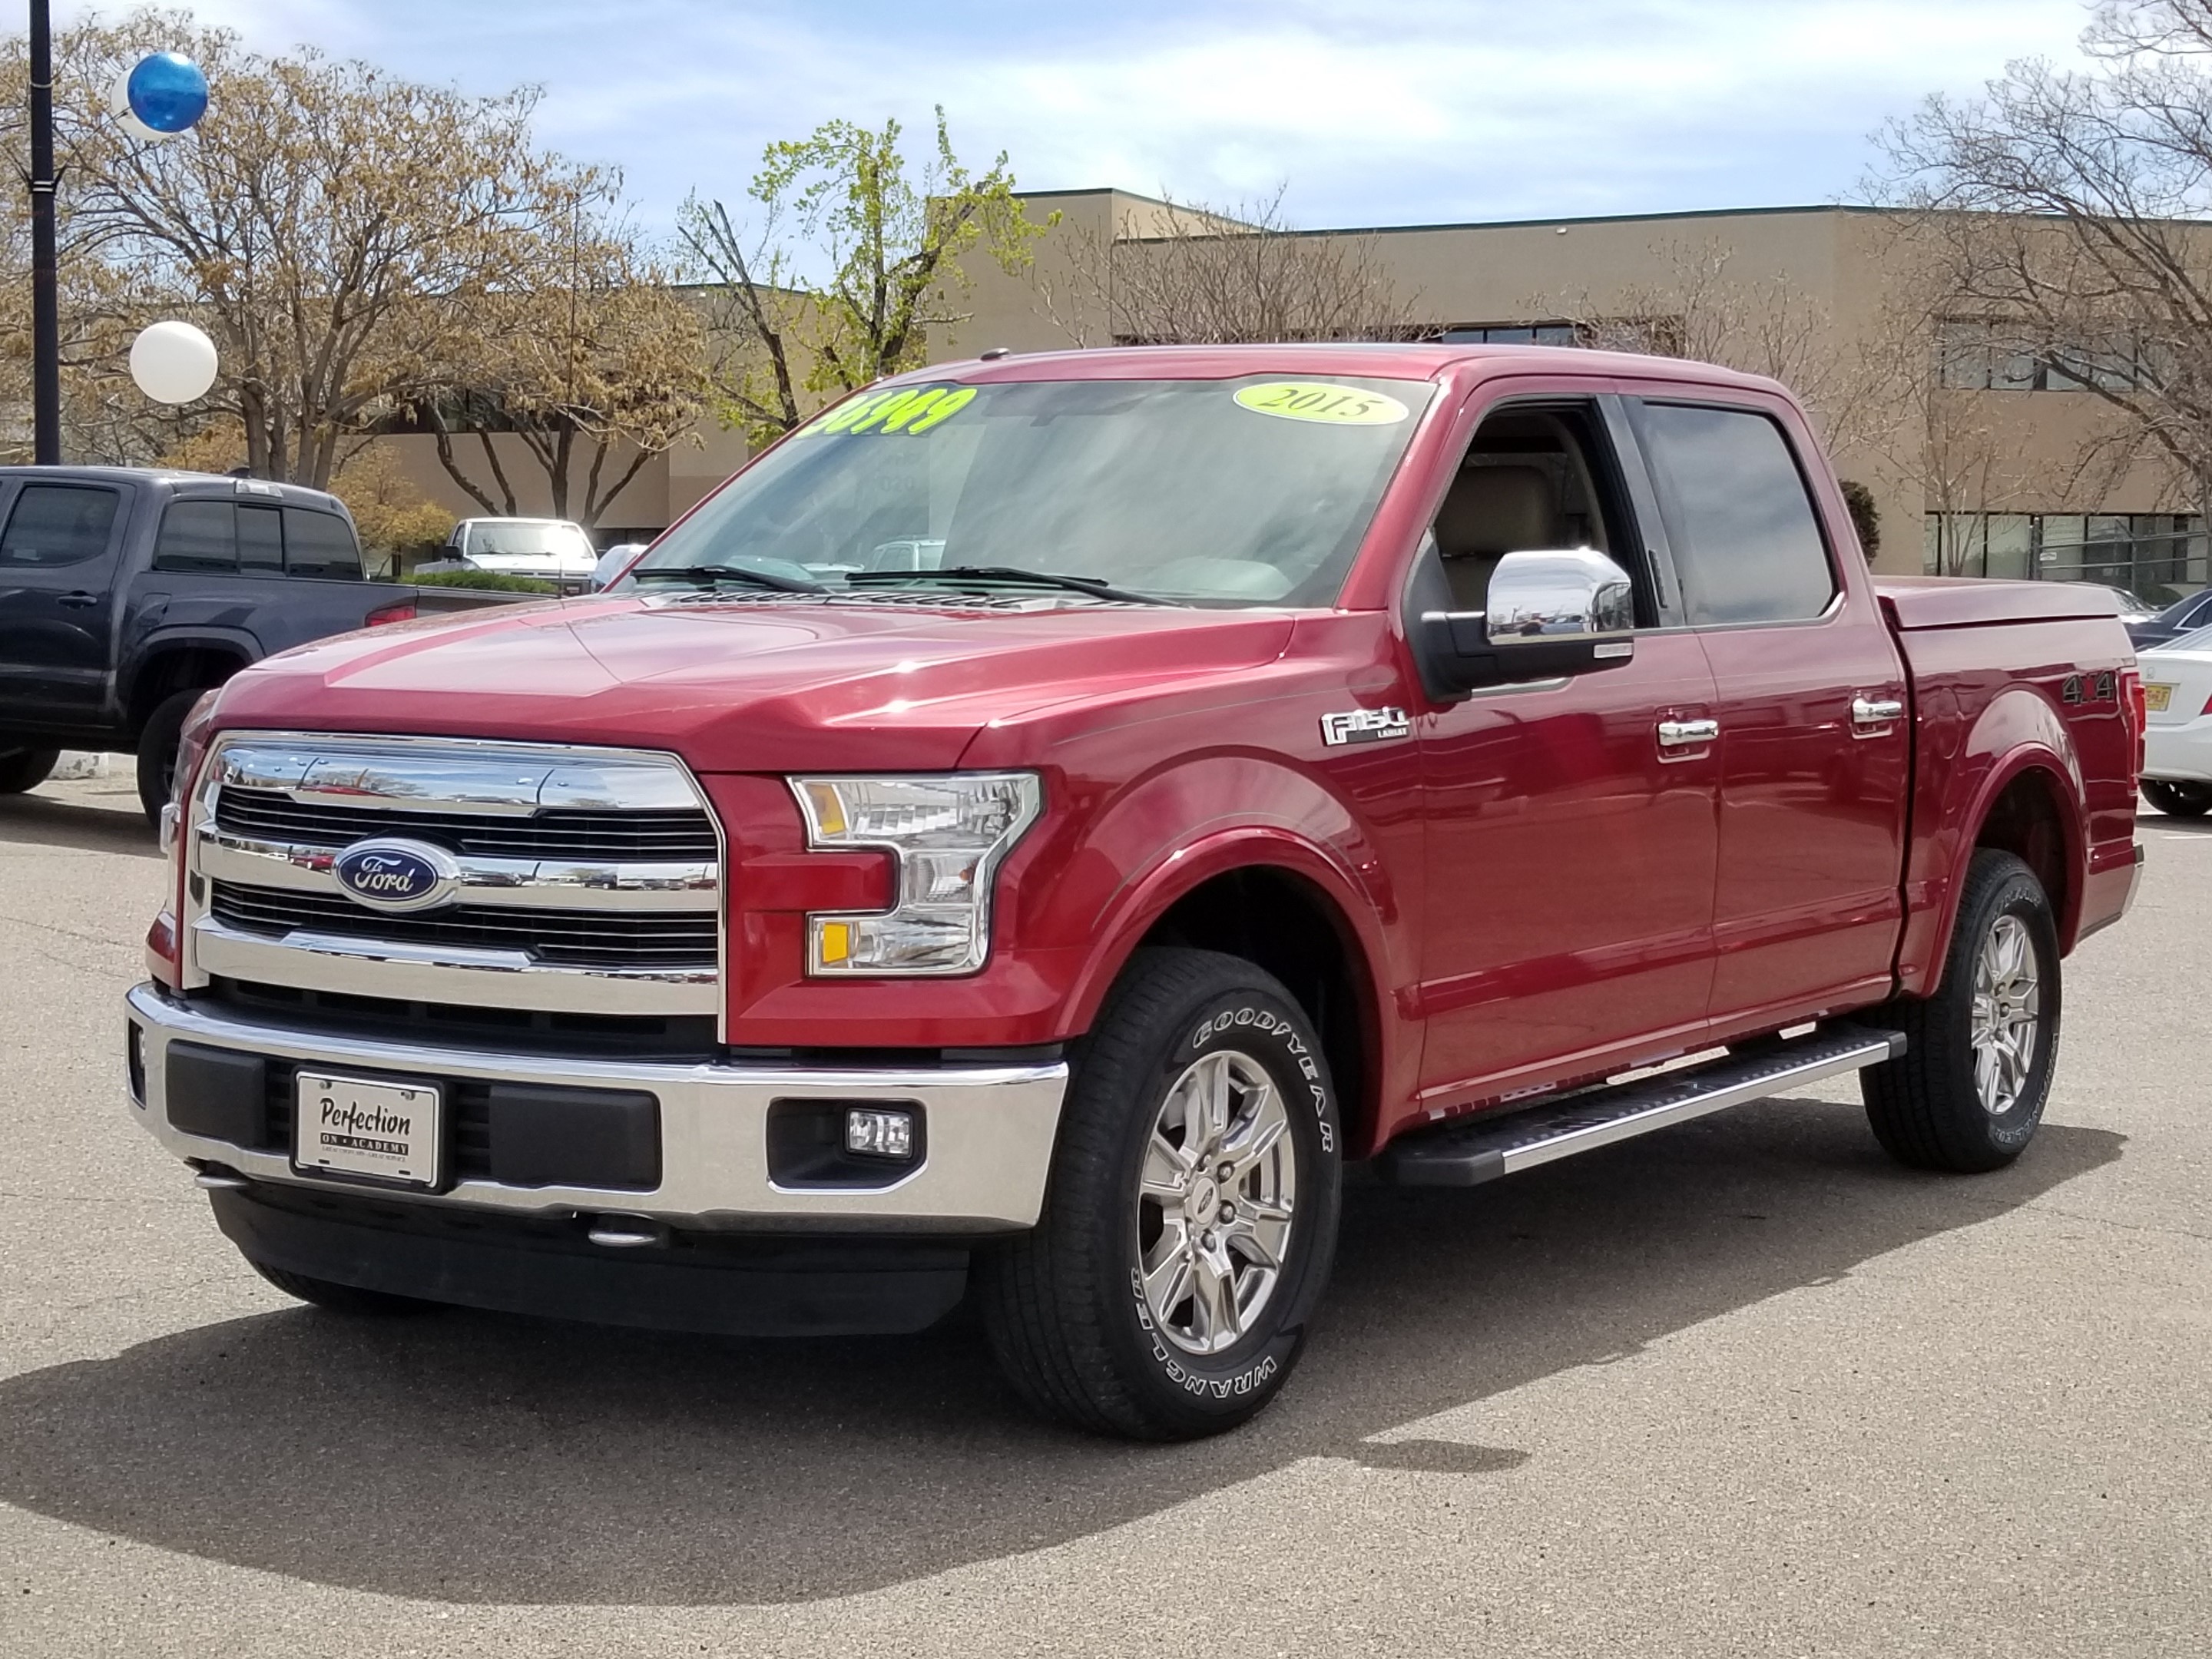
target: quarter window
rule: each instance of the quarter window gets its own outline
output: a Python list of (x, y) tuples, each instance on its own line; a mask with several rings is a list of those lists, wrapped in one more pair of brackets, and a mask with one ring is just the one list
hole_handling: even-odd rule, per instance
[(107, 550), (120, 498), (112, 490), (32, 483), (22, 488), (0, 540), (0, 567), (47, 568), (77, 564), (102, 556)]
[(1642, 427), (1692, 625), (1802, 620), (1820, 616), (1835, 595), (1835, 578), (1820, 524), (1803, 479), (1780, 427), (1765, 415), (1748, 410), (1655, 404), (1644, 406)]

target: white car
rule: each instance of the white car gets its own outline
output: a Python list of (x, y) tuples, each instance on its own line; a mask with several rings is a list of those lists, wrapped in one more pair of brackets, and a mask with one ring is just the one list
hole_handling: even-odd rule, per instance
[(2139, 653), (2138, 662), (2144, 684), (2148, 714), (2145, 768), (2141, 787), (2143, 798), (2164, 813), (2193, 818), (2212, 811), (2212, 627), (2204, 627)]
[(441, 559), (425, 569), (473, 569), (552, 581), (570, 588), (581, 588), (590, 579), (599, 557), (586, 532), (574, 522), (545, 519), (509, 518), (478, 518), (461, 520), (453, 530)]

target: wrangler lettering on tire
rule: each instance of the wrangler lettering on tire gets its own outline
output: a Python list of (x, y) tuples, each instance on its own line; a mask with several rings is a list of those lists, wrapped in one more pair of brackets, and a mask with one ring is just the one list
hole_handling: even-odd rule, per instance
[(982, 1303), (994, 1349), (1011, 1382), (1039, 1412), (1079, 1426), (1153, 1439), (1189, 1438), (1234, 1427), (1264, 1407), (1292, 1369), (1333, 1257), (1340, 1199), (1338, 1107), (1316, 1035), (1292, 998), (1271, 975), (1236, 957), (1183, 949), (1142, 951), (1132, 962), (1079, 1057), (1040, 1225), (978, 1263)]

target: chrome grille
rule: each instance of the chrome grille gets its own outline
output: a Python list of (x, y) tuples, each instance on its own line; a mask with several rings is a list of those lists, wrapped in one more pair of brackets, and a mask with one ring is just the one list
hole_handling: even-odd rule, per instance
[[(221, 737), (187, 805), (186, 989), (210, 988), (218, 981), (405, 1007), (506, 1011), (533, 1017), (720, 1022), (722, 942), (720, 835), (701, 788), (679, 760), (655, 752), (453, 740), (245, 732)], [(448, 902), (398, 913), (362, 905), (339, 883), (333, 864), (340, 849), (377, 836), (413, 841), (447, 861)]]
[(513, 818), (463, 813), (304, 804), (280, 792), (239, 787), (222, 789), (216, 803), (215, 823), (227, 832), (267, 841), (337, 848), (374, 836), (398, 835), (440, 845), (455, 853), (493, 857), (635, 861), (713, 861), (718, 854), (714, 825), (704, 811), (555, 811)]
[(257, 887), (216, 880), (212, 885), (209, 913), (228, 926), (273, 937), (304, 933), (483, 951), (518, 951), (537, 962), (597, 968), (713, 969), (716, 958), (718, 921), (711, 912), (641, 913), (459, 904), (415, 914), (386, 915), (366, 909), (343, 896)]

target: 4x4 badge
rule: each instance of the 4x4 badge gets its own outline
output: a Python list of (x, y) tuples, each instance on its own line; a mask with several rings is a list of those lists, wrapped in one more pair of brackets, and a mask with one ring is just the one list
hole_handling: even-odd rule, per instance
[(1410, 735), (1410, 719), (1404, 708), (1390, 707), (1326, 714), (1320, 718), (1324, 744), (1334, 746), (1406, 738)]

